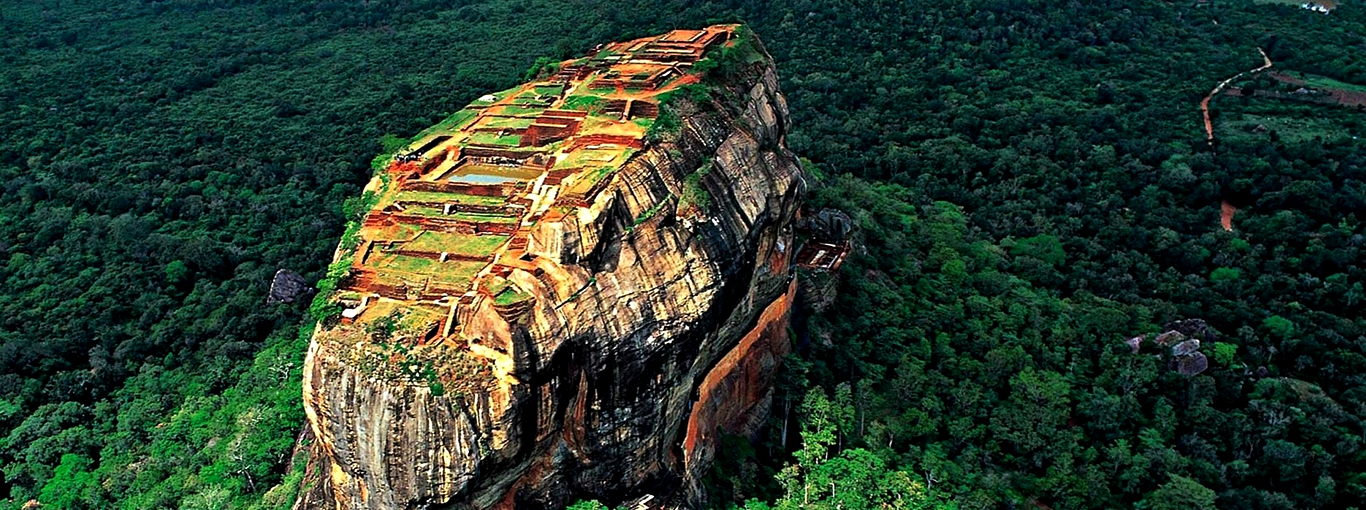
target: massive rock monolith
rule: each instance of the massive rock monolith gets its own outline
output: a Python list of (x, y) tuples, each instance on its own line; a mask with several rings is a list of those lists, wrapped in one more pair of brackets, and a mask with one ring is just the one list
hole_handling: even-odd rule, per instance
[[(307, 486), (298, 507), (319, 509), (552, 508), (589, 497), (614, 504), (649, 495), (687, 506), (705, 497), (699, 481), (709, 466), (721, 433), (753, 434), (769, 410), (774, 370), (789, 348), (787, 325), (796, 289), (790, 266), (794, 219), (804, 188), (799, 161), (783, 144), (789, 116), (771, 61), (755, 37), (740, 27), (720, 26), (609, 45), (582, 59), (563, 63), (540, 82), (485, 98), (472, 120), (462, 120), (446, 134), (417, 140), (414, 151), (400, 155), (370, 186), (379, 203), (338, 252), (346, 267), (333, 298), (346, 312), (323, 322), (309, 349), (303, 396), (313, 438)], [(513, 180), (458, 184), (467, 164)], [(498, 198), (482, 201), (431, 198), (439, 192)], [(467, 262), (466, 284), (450, 283)], [(481, 241), (505, 243), (480, 253)], [(515, 218), (502, 226), (497, 213)]]

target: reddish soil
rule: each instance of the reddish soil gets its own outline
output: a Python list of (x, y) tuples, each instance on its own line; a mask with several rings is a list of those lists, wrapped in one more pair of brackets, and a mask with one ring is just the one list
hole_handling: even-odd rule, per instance
[(1208, 142), (1212, 143), (1214, 139), (1213, 126), (1209, 111), (1209, 105), (1213, 98), (1221, 92), (1232, 82), (1246, 74), (1256, 73), (1272, 67), (1273, 63), (1262, 49), (1257, 48), (1264, 60), (1264, 64), (1261, 66), (1252, 70), (1239, 73), (1219, 83), (1201, 102), (1201, 108)]
[(1227, 202), (1227, 200), (1223, 200), (1221, 203), (1221, 226), (1226, 231), (1232, 231), (1232, 221), (1237, 209)]
[[(1323, 92), (1335, 103), (1346, 106), (1359, 106), (1366, 105), (1366, 93), (1341, 89), (1329, 88), (1309, 87)], [(1292, 85), (1308, 87), (1307, 83), (1303, 80), (1281, 73), (1271, 73), (1270, 76), (1278, 81)]]
[(1219, 91), (1217, 88), (1202, 100), (1201, 104), (1201, 108), (1203, 116), (1204, 126), (1207, 133), (1207, 140), (1212, 142), (1214, 138), (1212, 121), (1209, 112), (1209, 104), (1211, 100)]
[(700, 81), (700, 76), (689, 74), (681, 77), (671, 84), (665, 87), (666, 90), (672, 89), (687, 85), (699, 83)]
[[(1230, 83), (1247, 74), (1257, 73), (1272, 67), (1273, 63), (1262, 48), (1257, 48), (1264, 61), (1263, 65), (1254, 69), (1236, 74), (1220, 83), (1201, 101), (1200, 105), (1202, 112), (1204, 124), (1207, 135), (1207, 141), (1212, 145), (1214, 138), (1212, 119), (1210, 115), (1209, 106), (1213, 98), (1224, 90)], [(1224, 199), (1221, 203), (1221, 226), (1226, 231), (1232, 231), (1232, 219), (1237, 210)], [(1236, 93), (1241, 94), (1240, 89)]]

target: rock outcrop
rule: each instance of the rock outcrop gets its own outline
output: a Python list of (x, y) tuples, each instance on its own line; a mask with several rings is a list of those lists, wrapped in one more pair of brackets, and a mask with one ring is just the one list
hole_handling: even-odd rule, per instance
[(268, 304), (283, 303), (291, 303), (300, 298), (311, 296), (314, 290), (302, 276), (290, 270), (281, 268), (275, 274), (272, 281), (267, 300)]
[[(417, 347), (396, 347), (407, 340), (375, 338), (376, 327), (360, 333), (332, 321), (320, 327), (309, 350), (304, 379), (305, 407), (313, 435), (308, 486), (297, 507), (318, 509), (555, 508), (578, 499), (597, 499), (613, 504), (648, 494), (687, 506), (705, 498), (699, 480), (708, 468), (720, 433), (752, 434), (768, 411), (773, 371), (788, 349), (787, 324), (796, 289), (792, 271), (793, 223), (804, 187), (797, 158), (783, 146), (789, 116), (771, 63), (756, 40), (747, 40), (753, 55), (737, 55), (701, 79), (706, 91), (670, 100), (661, 114), (675, 116), (677, 128), (650, 137), (590, 200), (537, 222), (504, 280), (531, 297), (511, 302), (473, 294), (450, 298), (450, 317), (439, 328), (443, 351), (386, 373), (359, 353), (387, 347), (383, 360), (416, 360)], [(477, 361), (463, 364), (435, 361), (462, 357)]]
[[(1194, 318), (1169, 322), (1162, 327), (1164, 332), (1154, 337), (1152, 344), (1161, 348), (1170, 348), (1170, 356), (1168, 360), (1169, 369), (1187, 376), (1195, 376), (1206, 370), (1209, 365), (1207, 356), (1199, 351), (1203, 340), (1210, 344), (1216, 339), (1216, 334), (1203, 319)], [(1134, 354), (1141, 354), (1148, 335), (1141, 335), (1129, 338), (1125, 342)], [(1161, 357), (1160, 351), (1154, 355)]]

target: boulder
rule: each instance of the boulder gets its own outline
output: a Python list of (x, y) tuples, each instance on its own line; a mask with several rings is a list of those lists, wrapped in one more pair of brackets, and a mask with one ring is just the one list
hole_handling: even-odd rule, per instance
[(1208, 368), (1208, 361), (1205, 355), (1199, 352), (1194, 352), (1192, 354), (1180, 357), (1175, 359), (1176, 371), (1186, 376), (1192, 376), (1197, 375)]
[(1187, 338), (1196, 338), (1206, 342), (1213, 342), (1216, 338), (1214, 331), (1203, 319), (1195, 318), (1182, 320), (1172, 321), (1164, 325), (1164, 331), (1172, 331), (1179, 332)]
[(1130, 347), (1133, 354), (1138, 354), (1141, 349), (1143, 341), (1146, 339), (1146, 335), (1140, 335), (1128, 339), (1124, 342)]
[(1169, 330), (1156, 337), (1155, 342), (1160, 345), (1164, 346), (1177, 344), (1185, 340), (1187, 338), (1183, 334), (1177, 331), (1173, 331)]
[(302, 276), (290, 270), (281, 268), (274, 275), (268, 297), (268, 304), (283, 303), (291, 303), (301, 297), (307, 297), (315, 291)]
[(1183, 356), (1190, 355), (1197, 352), (1200, 346), (1200, 341), (1196, 339), (1190, 339), (1176, 344), (1172, 349), (1173, 356)]

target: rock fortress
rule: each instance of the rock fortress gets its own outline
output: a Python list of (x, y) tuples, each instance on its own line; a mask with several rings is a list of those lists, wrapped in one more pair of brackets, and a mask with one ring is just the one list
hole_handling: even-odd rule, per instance
[(599, 46), (582, 58), (541, 66), (534, 81), (483, 97), (377, 161), (377, 170), (340, 245), (316, 306), (326, 308), (309, 350), (303, 387), (311, 457), (301, 508), (355, 509), (543, 507), (589, 498), (616, 503), (643, 500), (686, 504), (704, 499), (701, 483), (721, 434), (752, 434), (768, 413), (774, 370), (791, 345), (786, 329), (794, 294), (795, 222), (804, 185), (798, 160), (784, 145), (788, 116), (770, 58), (754, 35), (739, 25), (720, 25)]

